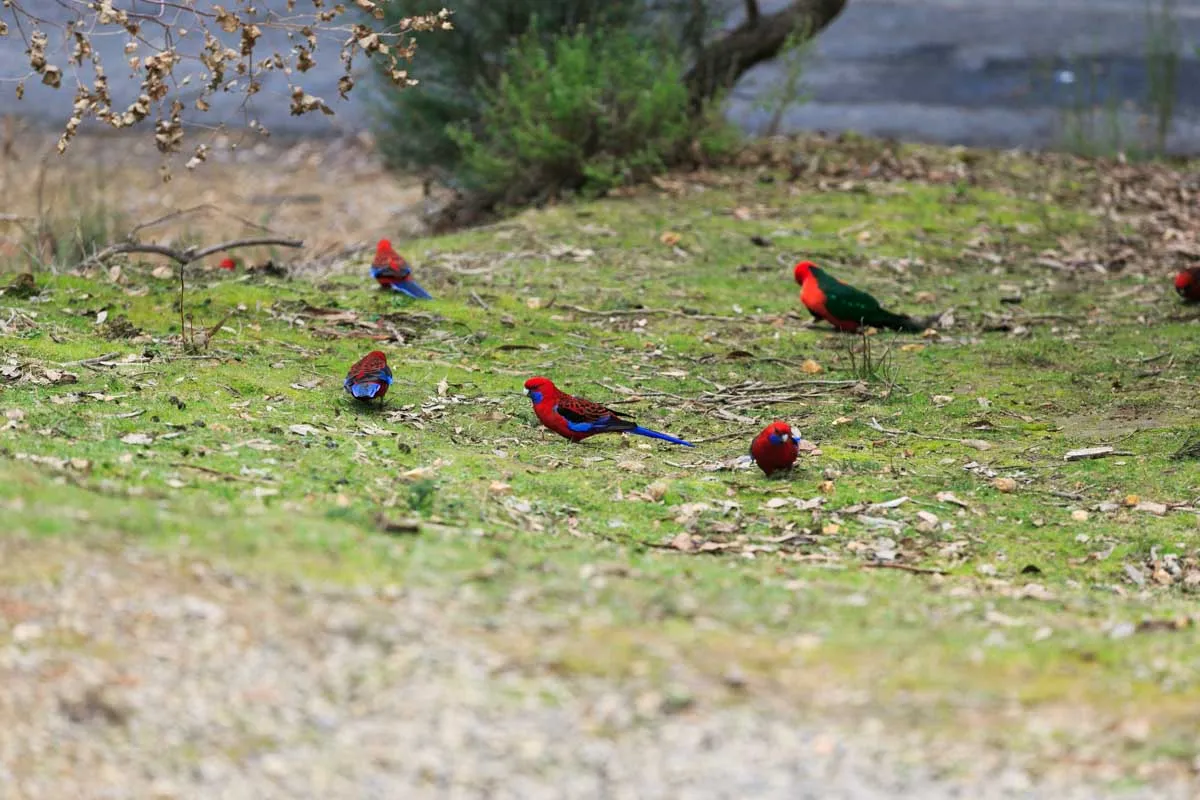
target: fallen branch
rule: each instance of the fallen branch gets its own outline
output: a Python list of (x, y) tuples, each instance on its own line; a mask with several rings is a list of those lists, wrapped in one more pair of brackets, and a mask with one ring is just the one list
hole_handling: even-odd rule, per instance
[(255, 479), (223, 472), (207, 467), (179, 462), (171, 462), (168, 466), (190, 469), (227, 480), (239, 482), (252, 483), (259, 483), (260, 481)]
[(919, 567), (903, 564), (888, 562), (868, 562), (861, 565), (863, 568), (876, 569), (894, 569), (919, 574), (944, 575), (949, 574), (945, 571), (939, 569)]
[(596, 310), (564, 303), (558, 303), (558, 307), (582, 314), (607, 318), (620, 317), (662, 315), (690, 319), (709, 321), (736, 322), (756, 322), (760, 320), (750, 317), (735, 317), (689, 313), (676, 309), (657, 308), (643, 309), (622, 309), (606, 311)]

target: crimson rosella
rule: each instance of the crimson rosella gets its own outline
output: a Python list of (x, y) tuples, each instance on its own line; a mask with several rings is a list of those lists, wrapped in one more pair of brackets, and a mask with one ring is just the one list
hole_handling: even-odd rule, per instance
[(1200, 266), (1193, 266), (1181, 271), (1175, 278), (1175, 290), (1185, 302), (1200, 302)]
[(370, 270), (370, 275), (378, 281), (380, 285), (417, 299), (432, 299), (431, 295), (412, 278), (412, 271), (404, 257), (397, 253), (387, 239), (381, 239), (378, 243), (375, 257)]
[(237, 265), (234, 259), (230, 257), (225, 257), (218, 265), (218, 269), (231, 271), (235, 270)]
[(576, 443), (595, 435), (608, 432), (627, 432), (690, 447), (695, 446), (681, 439), (642, 427), (618, 413), (599, 404), (563, 393), (548, 379), (540, 376), (528, 379), (524, 385), (526, 395), (530, 397), (537, 418), (546, 428)]
[(925, 329), (925, 323), (905, 315), (892, 313), (882, 308), (877, 300), (870, 295), (838, 280), (808, 261), (802, 261), (795, 266), (794, 275), (796, 282), (801, 285), (800, 299), (814, 317), (828, 321), (836, 328), (843, 331), (854, 332), (863, 326), (919, 333)]
[(355, 398), (367, 402), (374, 398), (383, 399), (393, 381), (393, 375), (388, 366), (385, 354), (380, 351), (371, 351), (351, 367), (344, 381), (344, 388)]
[(751, 443), (750, 452), (753, 459), (768, 477), (776, 472), (790, 469), (798, 456), (800, 435), (794, 432), (786, 422), (776, 420), (765, 427)]

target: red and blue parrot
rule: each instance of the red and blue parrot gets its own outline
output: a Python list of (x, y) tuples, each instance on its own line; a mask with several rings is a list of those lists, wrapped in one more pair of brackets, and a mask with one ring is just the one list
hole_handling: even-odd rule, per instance
[(1178, 273), (1175, 279), (1175, 288), (1180, 297), (1186, 302), (1200, 302), (1200, 266), (1196, 266), (1185, 269)]
[(526, 395), (530, 397), (537, 419), (548, 429), (576, 443), (595, 435), (610, 432), (635, 434), (689, 447), (695, 446), (681, 439), (642, 427), (618, 413), (599, 404), (563, 393), (547, 378), (538, 376), (528, 379), (524, 385)]
[(786, 422), (776, 420), (765, 427), (751, 443), (750, 455), (768, 477), (777, 472), (791, 469), (798, 456), (800, 435), (794, 432)]
[(365, 402), (378, 398), (382, 401), (393, 381), (393, 376), (383, 351), (371, 351), (351, 367), (344, 381), (344, 388), (355, 398)]
[(416, 299), (433, 299), (431, 295), (412, 278), (412, 271), (406, 260), (393, 249), (389, 240), (381, 239), (378, 243), (375, 257), (370, 270), (370, 275), (382, 286)]

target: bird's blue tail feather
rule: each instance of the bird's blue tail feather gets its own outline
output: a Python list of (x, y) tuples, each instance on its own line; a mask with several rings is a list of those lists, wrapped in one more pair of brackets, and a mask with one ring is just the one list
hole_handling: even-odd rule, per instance
[(422, 287), (413, 280), (411, 279), (394, 283), (390, 286), (394, 291), (398, 291), (416, 299), (433, 299), (431, 295)]
[(690, 447), (695, 447), (692, 443), (686, 441), (669, 435), (638, 426), (633, 429), (629, 432), (639, 435), (662, 440), (672, 443)]

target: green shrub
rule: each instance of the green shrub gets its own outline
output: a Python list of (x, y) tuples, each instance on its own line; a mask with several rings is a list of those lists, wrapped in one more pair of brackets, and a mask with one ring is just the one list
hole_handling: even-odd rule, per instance
[(592, 33), (582, 29), (545, 46), (535, 34), (523, 37), (507, 58), (508, 68), (494, 89), (483, 89), (479, 124), (450, 126), (449, 135), (462, 152), (456, 173), (465, 188), (514, 204), (572, 189), (595, 195), (694, 159), (696, 147), (710, 157), (730, 142), (724, 126), (710, 117), (690, 115), (679, 59), (667, 51), (647, 47), (632, 34), (621, 32)]
[[(439, 167), (453, 173), (461, 153), (446, 129), (453, 124), (476, 125), (483, 108), (482, 90), (496, 87), (507, 65), (505, 60), (517, 43), (530, 34), (547, 46), (562, 32), (584, 26), (594, 30), (631, 28), (646, 11), (646, 0), (457, 0), (452, 4), (454, 31), (420, 38), (411, 74), (421, 83), (413, 88), (395, 92), (387, 81), (381, 81), (382, 93), (377, 94), (374, 125), (381, 152), (391, 167), (402, 169)], [(414, 14), (437, 10), (438, 4), (423, 0), (394, 0), (382, 5), (389, 25)]]

